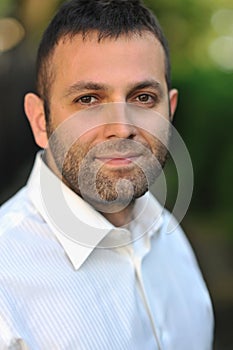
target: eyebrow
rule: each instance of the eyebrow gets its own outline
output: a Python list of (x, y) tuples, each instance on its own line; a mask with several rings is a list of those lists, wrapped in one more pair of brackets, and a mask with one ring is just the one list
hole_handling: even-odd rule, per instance
[(158, 93), (161, 98), (165, 95), (164, 94), (161, 84), (157, 81), (153, 79), (151, 80), (146, 80), (142, 82), (138, 83), (135, 84), (131, 86), (131, 90), (132, 92), (143, 89), (147, 88), (151, 88), (155, 90), (157, 90)]
[[(68, 87), (66, 91), (64, 97), (67, 97), (81, 91), (106, 91), (112, 88), (111, 87), (111, 86), (106, 84), (98, 83), (90, 81), (79, 81)], [(153, 79), (149, 80), (147, 80), (137, 83), (133, 83), (129, 85), (128, 89), (130, 94), (138, 90), (147, 88), (151, 88), (157, 91), (160, 97), (163, 97), (164, 93), (161, 84), (157, 81)]]
[(103, 84), (93, 82), (89, 82), (81, 81), (79, 82), (77, 82), (70, 86), (68, 88), (65, 92), (65, 97), (67, 97), (78, 92), (85, 90), (95, 90), (93, 91), (107, 90), (108, 88), (108, 86)]

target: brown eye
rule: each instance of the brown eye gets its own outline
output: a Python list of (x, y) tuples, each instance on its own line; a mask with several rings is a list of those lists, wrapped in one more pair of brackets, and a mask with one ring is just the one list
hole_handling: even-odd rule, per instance
[(83, 104), (91, 104), (95, 102), (96, 100), (96, 98), (92, 96), (86, 95), (88, 96), (84, 96), (79, 99), (78, 102), (81, 102)]
[(152, 101), (152, 97), (150, 95), (146, 94), (142, 94), (138, 96), (138, 100), (143, 103), (151, 102)]
[(91, 95), (86, 95), (79, 97), (73, 100), (75, 101), (72, 101), (76, 104), (87, 105), (91, 105), (96, 103), (97, 102), (97, 98)]

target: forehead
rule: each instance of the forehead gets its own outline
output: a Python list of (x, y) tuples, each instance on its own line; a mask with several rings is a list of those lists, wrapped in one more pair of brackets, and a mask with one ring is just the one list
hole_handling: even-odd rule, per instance
[(146, 32), (139, 34), (122, 35), (117, 38), (105, 38), (99, 41), (97, 33), (93, 32), (84, 38), (80, 33), (71, 37), (62, 37), (59, 41), (55, 49), (50, 62), (55, 78), (53, 83), (60, 82), (64, 84), (69, 84), (77, 80), (109, 80), (109, 84), (119, 81), (127, 81), (134, 78), (139, 79), (148, 79), (152, 76), (162, 84), (165, 84), (165, 54), (162, 45), (152, 33)]

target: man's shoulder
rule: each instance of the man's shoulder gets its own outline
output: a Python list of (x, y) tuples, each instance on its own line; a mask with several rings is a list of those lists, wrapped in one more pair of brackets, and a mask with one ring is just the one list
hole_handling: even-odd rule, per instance
[(36, 261), (35, 257), (38, 250), (42, 251), (44, 247), (50, 249), (52, 244), (50, 246), (47, 238), (49, 230), (44, 221), (31, 201), (28, 195), (27, 187), (25, 187), (3, 205), (0, 209), (0, 267), (1, 265), (0, 274), (0, 281), (5, 281), (12, 275), (14, 279), (17, 271), (20, 276), (22, 271), (30, 271), (31, 265)]
[(0, 207), (0, 241), (6, 235), (13, 230), (17, 230), (20, 226), (24, 224), (26, 219), (32, 215), (33, 211), (33, 207), (27, 196), (27, 189), (28, 188), (24, 187), (20, 190), (11, 198)]
[(160, 204), (154, 196), (152, 196), (152, 199), (155, 203), (158, 209), (156, 210), (160, 213), (161, 223), (156, 240), (157, 245), (161, 250), (164, 246), (164, 251), (168, 251), (175, 256), (182, 258), (190, 262), (196, 266), (197, 264), (196, 258), (192, 247), (187, 236), (182, 227), (181, 220), (179, 220), (175, 217), (173, 212), (170, 211)]

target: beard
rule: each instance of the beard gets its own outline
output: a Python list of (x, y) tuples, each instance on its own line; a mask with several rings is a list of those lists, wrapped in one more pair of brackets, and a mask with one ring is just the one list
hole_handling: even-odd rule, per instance
[[(49, 145), (53, 158), (64, 183), (77, 194), (99, 211), (112, 213), (121, 211), (137, 199), (147, 192), (149, 188), (160, 174), (166, 162), (170, 137), (170, 129), (166, 131), (166, 145), (154, 137), (150, 144), (140, 142), (129, 139), (117, 139), (105, 141), (94, 146), (79, 141), (75, 141), (67, 152), (64, 152), (64, 146), (60, 139), (54, 138)], [(136, 154), (135, 161), (132, 161), (129, 165), (121, 167), (109, 167), (107, 163), (100, 160), (101, 157), (106, 158), (110, 158), (113, 153), (122, 154)]]

